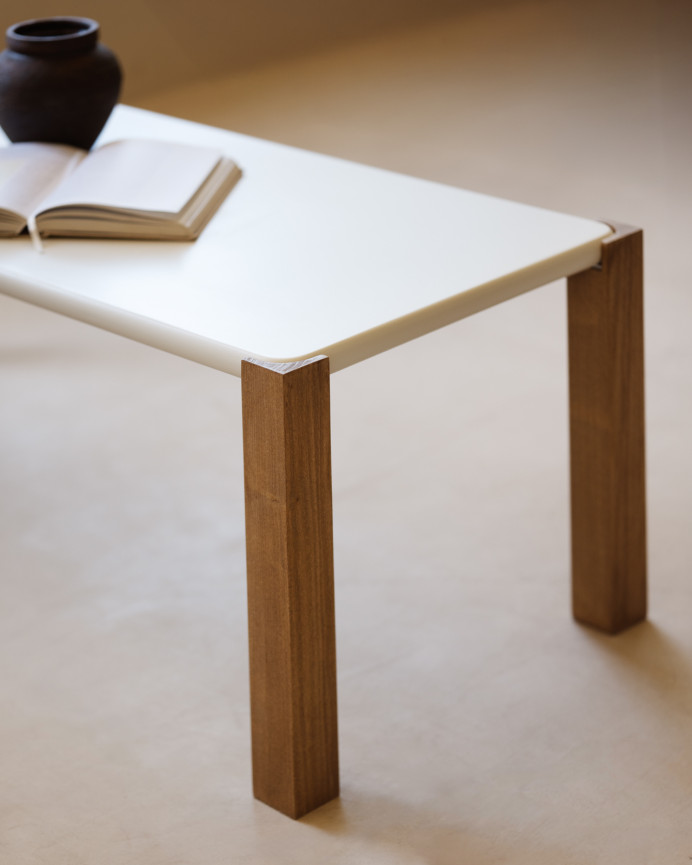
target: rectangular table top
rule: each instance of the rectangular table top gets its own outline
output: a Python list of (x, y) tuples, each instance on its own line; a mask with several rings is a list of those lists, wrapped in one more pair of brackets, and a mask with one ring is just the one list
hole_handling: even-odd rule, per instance
[(121, 105), (117, 107), (98, 143), (137, 136), (212, 145), (232, 156), (245, 174), (196, 243), (46, 239), (44, 255), (36, 252), (27, 236), (0, 242), (0, 292), (64, 314), (238, 376), (242, 357), (288, 362), (324, 353), (335, 371), (528, 290), (595, 265), (599, 261), (601, 240), (613, 232), (602, 223), (515, 203)]

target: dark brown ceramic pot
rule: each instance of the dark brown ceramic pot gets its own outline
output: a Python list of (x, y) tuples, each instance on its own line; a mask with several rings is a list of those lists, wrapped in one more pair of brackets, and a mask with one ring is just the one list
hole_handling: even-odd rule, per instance
[(89, 149), (105, 124), (118, 99), (122, 77), (120, 67), (114, 54), (99, 42), (99, 24), (89, 18), (57, 17), (26, 21), (11, 26), (6, 33), (7, 49), (0, 54), (0, 124), (11, 141), (40, 141), (62, 143)]

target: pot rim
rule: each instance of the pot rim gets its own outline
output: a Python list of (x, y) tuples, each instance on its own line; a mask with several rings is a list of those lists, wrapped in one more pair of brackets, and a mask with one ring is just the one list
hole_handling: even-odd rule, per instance
[(97, 45), (99, 34), (99, 23), (89, 18), (69, 16), (55, 16), (51, 17), (25, 20), (11, 25), (6, 32), (6, 42), (9, 49), (19, 53), (43, 56), (82, 53), (93, 49)]

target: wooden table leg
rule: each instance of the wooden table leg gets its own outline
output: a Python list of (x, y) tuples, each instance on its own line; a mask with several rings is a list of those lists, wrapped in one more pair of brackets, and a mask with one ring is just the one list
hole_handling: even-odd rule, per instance
[(338, 764), (330, 439), (329, 360), (324, 356), (297, 363), (273, 364), (248, 359), (242, 363), (243, 430), (245, 477), (253, 782), (255, 797), (294, 819), (329, 801), (339, 794)]
[(573, 616), (579, 621), (613, 634), (646, 618), (647, 586), (645, 491), (643, 319), (643, 237), (641, 229), (613, 225), (616, 233), (603, 242), (601, 266), (568, 278), (571, 475)]

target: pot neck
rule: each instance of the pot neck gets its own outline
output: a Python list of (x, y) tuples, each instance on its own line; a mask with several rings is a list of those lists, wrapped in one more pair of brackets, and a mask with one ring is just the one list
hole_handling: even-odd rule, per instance
[(90, 51), (97, 45), (99, 34), (99, 26), (97, 22), (87, 18), (67, 17), (55, 17), (53, 18), (37, 19), (21, 22), (11, 26), (6, 33), (7, 47), (11, 50), (22, 54), (45, 57), (81, 54)]

